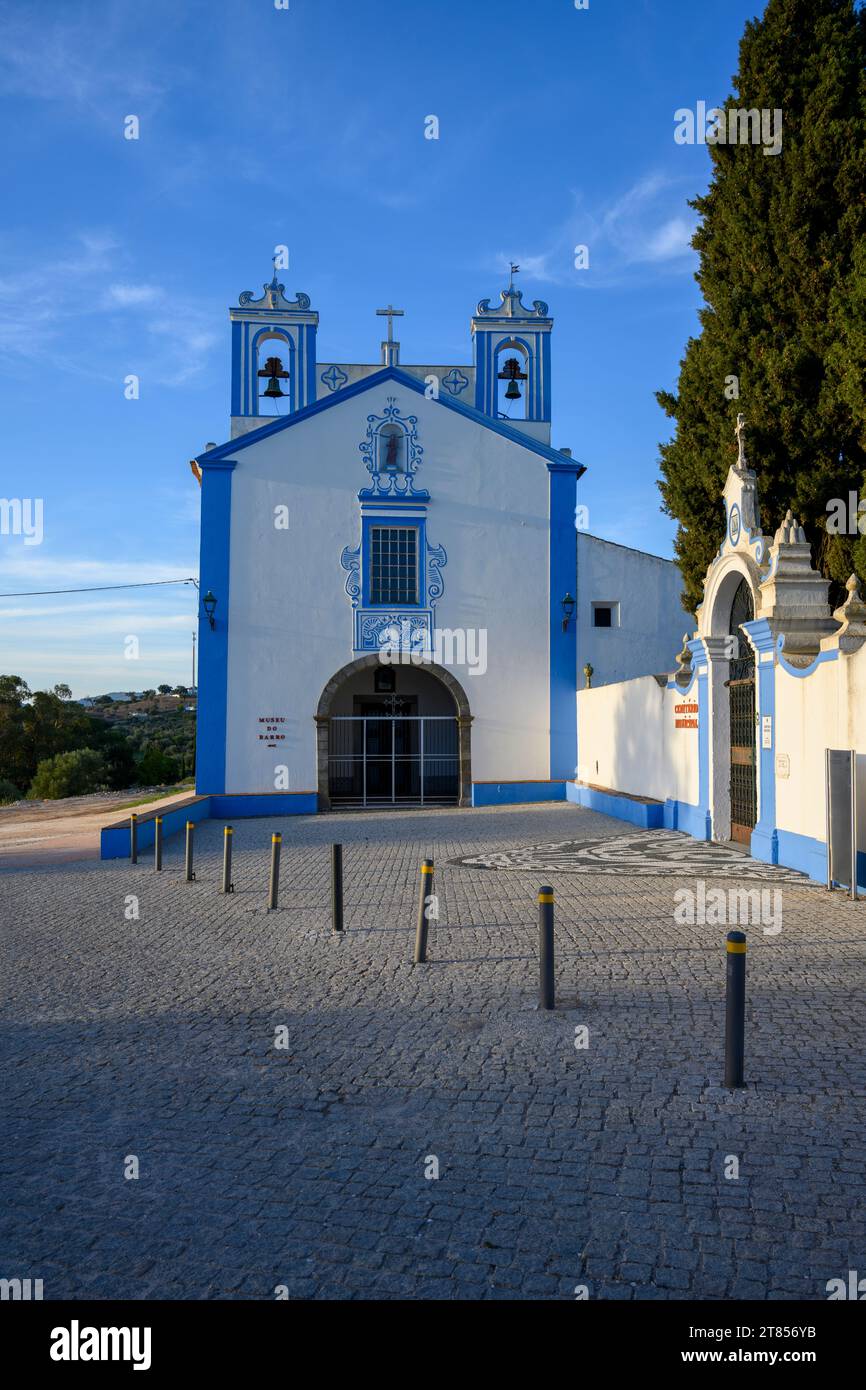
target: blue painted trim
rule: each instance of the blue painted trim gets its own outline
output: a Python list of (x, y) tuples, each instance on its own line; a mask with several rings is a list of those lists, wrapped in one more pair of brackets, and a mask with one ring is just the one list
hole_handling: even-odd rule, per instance
[[(198, 637), (198, 683), (196, 759), (196, 790), (200, 794), (224, 791), (226, 761), (230, 579), (231, 488), (234, 460), (215, 460), (202, 470), (199, 612)], [(217, 599), (214, 630), (210, 625), (200, 601), (210, 589)]]
[(710, 813), (707, 807), (687, 803), (669, 797), (664, 803), (663, 814), (663, 824), (665, 829), (679, 831), (700, 840), (708, 840), (712, 838)]
[(572, 782), (568, 782), (566, 789), (566, 799), (570, 802), (616, 819), (623, 820), (645, 829), (663, 828), (664, 823), (664, 805), (659, 802), (647, 802), (639, 801), (624, 794), (617, 795)]
[(241, 392), (242, 384), (241, 358), (244, 326), (240, 321), (233, 321), (231, 325), (231, 416), (239, 416), (243, 413)]
[(566, 800), (566, 783), (562, 781), (542, 782), (472, 783), (472, 807), (556, 801)]
[(711, 822), (710, 797), (710, 750), (709, 739), (710, 725), (709, 702), (709, 672), (708, 661), (701, 638), (694, 638), (686, 644), (692, 655), (692, 667), (697, 681), (698, 717), (698, 750), (699, 758), (698, 823)]
[[(205, 796), (189, 805), (148, 813), (146, 818), (139, 821), (137, 838), (139, 853), (155, 845), (155, 815), (162, 815), (164, 840), (184, 830), (187, 821), (198, 823), (207, 820), (262, 818), (273, 816), (317, 814), (318, 808), (318, 795), (314, 792), (252, 795), (237, 795), (229, 794)], [(100, 859), (130, 858), (130, 833), (128, 823), (102, 828), (100, 836)]]
[(823, 663), (837, 660), (839, 655), (839, 649), (819, 652), (818, 656), (807, 667), (799, 667), (791, 665), (784, 656), (783, 652), (785, 641), (784, 635), (780, 635), (776, 642), (776, 647), (778, 663), (787, 673), (800, 679), (805, 678), (810, 675)]
[(216, 795), (210, 798), (212, 819), (237, 819), (260, 818), (272, 816), (317, 814), (318, 808), (318, 794), (314, 792), (250, 795), (230, 794)]
[[(777, 861), (779, 865), (797, 870), (806, 874), (813, 880), (826, 883), (827, 865), (826, 843), (808, 836), (778, 828), (776, 832), (778, 848)], [(860, 855), (858, 851), (858, 881), (861, 876)]]
[[(426, 519), (422, 517), (411, 517), (381, 514), (377, 511), (375, 515), (362, 514), (361, 563), (361, 606), (372, 611), (395, 612), (406, 611), (410, 616), (427, 605), (427, 558)], [(405, 529), (414, 529), (418, 532), (417, 555), (419, 601), (413, 604), (372, 604), (370, 597), (370, 573), (372, 561), (371, 529), (390, 526)]]
[[(155, 820), (158, 815), (162, 817), (164, 839), (185, 829), (187, 821), (198, 823), (209, 818), (211, 813), (211, 798), (205, 797), (188, 805), (160, 810), (148, 811), (146, 806), (138, 809), (143, 818), (139, 820), (137, 838), (139, 853), (155, 844)], [(100, 837), (100, 859), (130, 858), (130, 832), (128, 824), (115, 825), (101, 828)]]
[[(775, 639), (768, 620), (759, 618), (741, 625), (756, 653), (755, 672), (758, 721), (756, 728), (757, 769), (759, 790), (759, 818), (751, 834), (750, 849), (753, 857), (767, 863), (774, 864), (778, 862), (778, 841), (775, 823), (776, 815), (775, 742), (776, 721), (775, 700), (775, 666), (773, 661), (762, 661), (762, 654), (774, 652)], [(771, 718), (772, 737), (770, 748), (763, 748), (763, 720), (766, 716)]]
[(549, 484), (549, 665), (550, 775), (553, 779), (574, 777), (577, 764), (577, 640), (578, 626), (577, 609), (564, 632), (562, 602), (567, 592), (577, 597), (577, 549), (574, 527), (577, 478), (572, 472), (550, 471)]
[[(273, 434), (293, 426), (337, 405), (389, 383), (394, 382), (422, 396), (426, 393), (425, 385), (398, 368), (386, 367), (370, 376), (310, 404), (288, 417), (273, 420), (263, 425), (198, 456), (197, 461), (201, 466), (227, 458)], [(454, 412), (543, 458), (557, 471), (571, 473), (577, 478), (586, 471), (585, 465), (574, 459), (567, 459), (560, 452), (463, 402), (441, 394), (435, 404)]]

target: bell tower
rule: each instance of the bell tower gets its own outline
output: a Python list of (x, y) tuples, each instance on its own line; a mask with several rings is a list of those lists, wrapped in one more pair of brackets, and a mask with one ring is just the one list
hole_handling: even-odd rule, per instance
[(546, 302), (537, 299), (530, 310), (523, 305), (521, 292), (514, 284), (514, 275), (520, 267), (512, 266), (510, 286), (500, 293), (501, 306), (493, 309), (488, 298), (481, 301), (471, 322), (475, 369), (475, 407), (485, 414), (512, 424), (544, 442), (549, 443), (551, 415), (550, 359), (550, 336), (553, 324)]
[(229, 309), (232, 328), (232, 380), (231, 397), (232, 437), (259, 426), (267, 419), (292, 414), (316, 400), (316, 341), (319, 315), (311, 309), (310, 297), (300, 292), (292, 302), (285, 299), (285, 286), (278, 283), (276, 270), (271, 281), (265, 284), (263, 296), (255, 300), (251, 291), (240, 293), (237, 306)]

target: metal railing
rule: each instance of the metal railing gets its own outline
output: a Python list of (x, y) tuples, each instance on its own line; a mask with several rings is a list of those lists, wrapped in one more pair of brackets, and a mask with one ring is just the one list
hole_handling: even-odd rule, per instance
[(332, 803), (365, 806), (407, 804), (452, 804), (457, 801), (459, 789), (459, 752), (457, 719), (452, 716), (331, 716), (329, 728), (329, 794)]

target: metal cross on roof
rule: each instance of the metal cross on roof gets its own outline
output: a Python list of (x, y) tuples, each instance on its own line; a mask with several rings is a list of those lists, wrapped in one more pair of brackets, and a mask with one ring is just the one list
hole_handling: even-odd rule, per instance
[(388, 317), (388, 339), (382, 344), (383, 354), (383, 362), (387, 365), (395, 365), (399, 360), (399, 343), (393, 338), (393, 317), (404, 316), (405, 311), (396, 309), (389, 305), (386, 309), (376, 310), (376, 316)]

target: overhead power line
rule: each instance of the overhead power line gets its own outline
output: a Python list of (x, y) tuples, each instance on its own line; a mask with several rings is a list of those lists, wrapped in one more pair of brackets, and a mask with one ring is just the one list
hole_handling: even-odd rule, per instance
[(55, 595), (74, 593), (97, 592), (145, 587), (150, 587), (181, 584), (185, 585), (190, 583), (198, 587), (198, 579), (191, 577), (181, 579), (158, 581), (145, 581), (134, 583), (114, 585), (37, 591), (0, 593), (0, 598)]

